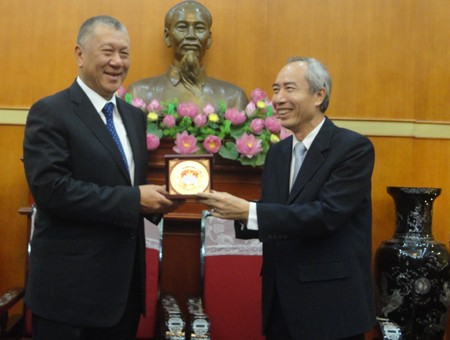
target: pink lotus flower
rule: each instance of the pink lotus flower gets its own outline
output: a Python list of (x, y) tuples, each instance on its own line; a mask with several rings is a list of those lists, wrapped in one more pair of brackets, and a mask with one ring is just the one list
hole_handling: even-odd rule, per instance
[(138, 97), (132, 99), (132, 105), (136, 107), (141, 109), (145, 109), (146, 105), (145, 101), (142, 99)]
[(268, 98), (268, 96), (266, 92), (259, 88), (257, 88), (253, 90), (250, 95), (251, 99), (254, 103), (257, 103), (259, 101), (263, 101)]
[(147, 149), (149, 150), (153, 150), (157, 149), (160, 145), (160, 140), (156, 135), (152, 134), (147, 134), (146, 138), (147, 144)]
[(180, 154), (192, 154), (198, 151), (200, 147), (197, 147), (197, 141), (195, 137), (196, 136), (189, 135), (185, 130), (182, 134), (178, 133), (175, 142), (176, 146), (172, 149), (176, 152)]
[(285, 127), (281, 127), (280, 134), (280, 139), (282, 140), (290, 136), (291, 134), (292, 136), (292, 131), (289, 130), (284, 128)]
[(190, 117), (192, 120), (198, 113), (198, 107), (194, 104), (190, 102), (183, 102), (178, 105), (178, 113), (180, 116), (181, 117)]
[(256, 106), (254, 102), (252, 101), (250, 101), (247, 105), (245, 109), (245, 111), (248, 117), (252, 117), (255, 113), (256, 109)]
[(158, 100), (154, 99), (153, 99), (147, 107), (147, 109), (150, 113), (152, 111), (157, 112), (161, 111), (162, 108)]
[(195, 126), (199, 128), (205, 125), (207, 121), (207, 116), (203, 114), (197, 114), (199, 115), (195, 116), (194, 121)]
[(225, 113), (225, 118), (229, 120), (234, 125), (240, 125), (244, 123), (246, 119), (246, 117), (245, 112), (241, 111), (243, 112), (240, 111), (236, 108), (228, 108)]
[(261, 140), (257, 139), (254, 135), (249, 135), (245, 133), (243, 133), (243, 134), (240, 138), (236, 139), (236, 150), (241, 154), (248, 158), (252, 158), (255, 155), (262, 151)]
[(204, 114), (208, 116), (209, 115), (216, 112), (215, 111), (214, 105), (213, 107), (209, 102), (203, 109), (204, 110), (202, 110)]
[(121, 98), (123, 98), (126, 93), (126, 90), (122, 84), (116, 92), (117, 96)]
[(256, 134), (260, 134), (263, 130), (265, 125), (264, 122), (264, 120), (260, 118), (256, 118), (251, 121), (250, 126), (251, 131)]
[(217, 153), (220, 149), (222, 145), (221, 141), (219, 137), (212, 135), (210, 135), (206, 137), (203, 143), (203, 145), (208, 152), (213, 154)]
[(162, 123), (168, 128), (175, 126), (176, 122), (176, 120), (174, 116), (172, 115), (166, 115), (163, 119)]
[(267, 129), (268, 130), (273, 133), (277, 133), (281, 130), (281, 126), (276, 117), (272, 116), (265, 118), (265, 126)]

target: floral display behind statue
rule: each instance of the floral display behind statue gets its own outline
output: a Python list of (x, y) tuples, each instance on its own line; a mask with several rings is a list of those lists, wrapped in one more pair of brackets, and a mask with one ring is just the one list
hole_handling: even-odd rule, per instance
[(264, 164), (266, 154), (271, 144), (275, 143), (289, 135), (289, 131), (282, 128), (274, 114), (272, 104), (268, 98), (267, 93), (258, 88), (251, 92), (251, 100), (243, 112), (235, 108), (229, 108), (222, 102), (217, 108), (208, 103), (202, 109), (190, 102), (183, 102), (179, 103), (176, 99), (170, 102), (160, 102), (154, 98), (149, 104), (140, 98), (134, 98), (122, 88), (118, 91), (118, 95), (133, 105), (142, 109), (147, 115), (147, 149), (152, 150), (159, 148), (161, 138), (169, 138), (174, 139), (174, 152), (181, 154), (202, 154), (206, 153), (217, 154), (226, 159), (239, 161), (242, 165), (259, 166)]

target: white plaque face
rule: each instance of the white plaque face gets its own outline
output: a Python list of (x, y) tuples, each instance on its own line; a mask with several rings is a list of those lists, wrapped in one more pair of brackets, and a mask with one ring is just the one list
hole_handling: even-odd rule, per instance
[(209, 184), (209, 173), (205, 166), (201, 163), (196, 161), (181, 161), (175, 165), (170, 173), (170, 181), (171, 185), (178, 194), (185, 195), (192, 195), (199, 192), (204, 192), (208, 188)]
[(167, 189), (171, 197), (185, 197), (194, 196), (200, 192), (209, 192), (211, 188), (211, 155), (200, 155), (195, 157), (170, 155), (166, 156), (167, 170)]

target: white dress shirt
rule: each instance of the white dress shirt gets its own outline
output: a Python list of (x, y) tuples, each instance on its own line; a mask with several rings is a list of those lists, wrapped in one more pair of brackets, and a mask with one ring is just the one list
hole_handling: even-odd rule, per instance
[(134, 183), (134, 171), (135, 167), (134, 160), (131, 147), (124, 124), (118, 110), (116, 100), (115, 94), (109, 101), (106, 100), (97, 93), (90, 88), (78, 77), (77, 82), (88, 97), (94, 106), (106, 126), (106, 118), (102, 111), (103, 108), (107, 102), (110, 102), (114, 104), (113, 118), (113, 122), (121, 143), (124, 150), (125, 154), (128, 164), (130, 176), (132, 183)]

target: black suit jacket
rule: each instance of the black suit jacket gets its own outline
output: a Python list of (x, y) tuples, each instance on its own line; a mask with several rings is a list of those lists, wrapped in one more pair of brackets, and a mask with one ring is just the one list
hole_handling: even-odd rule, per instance
[(71, 87), (37, 102), (30, 108), (25, 131), (23, 158), (27, 180), (37, 207), (34, 235), (31, 244), (30, 265), (26, 293), (26, 302), (33, 312), (42, 317), (68, 324), (84, 326), (107, 327), (117, 323), (123, 312), (129, 290), (133, 267), (137, 263), (142, 297), (144, 293), (145, 270), (143, 218), (140, 213), (140, 197), (138, 185), (146, 183), (147, 167), (146, 132), (145, 116), (141, 111), (118, 98), (117, 106), (123, 120), (131, 146), (135, 163), (134, 187), (117, 147), (92, 103), (75, 81)]
[(263, 292), (263, 329), (267, 328), (272, 304), (276, 293), (294, 339), (336, 339), (362, 333), (375, 325), (375, 313), (371, 274), (371, 177), (374, 164), (374, 150), (370, 141), (357, 133), (337, 127), (327, 118), (307, 153), (296, 181), (289, 194), (289, 179), (292, 148), (292, 136), (272, 146), (267, 155), (262, 180), (262, 198), (257, 204), (258, 232), (247, 231), (245, 226), (236, 223), (237, 238), (258, 237), (263, 243), (263, 265), (262, 270)]

